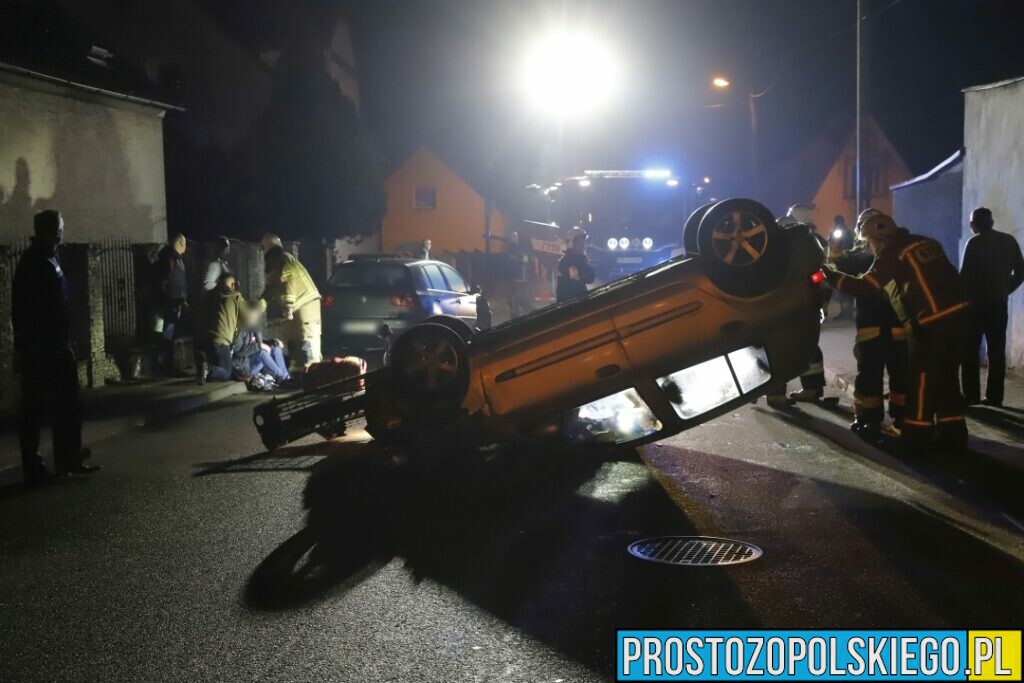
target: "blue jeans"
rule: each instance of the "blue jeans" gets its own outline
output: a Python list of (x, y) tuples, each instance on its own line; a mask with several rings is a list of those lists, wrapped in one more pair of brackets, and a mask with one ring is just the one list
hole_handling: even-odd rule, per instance
[(264, 369), (277, 381), (283, 381), (290, 378), (282, 349), (276, 346), (272, 346), (270, 352), (262, 349), (251, 357), (250, 364), (251, 374), (255, 376)]
[(209, 348), (207, 361), (209, 374), (208, 379), (216, 381), (226, 381), (232, 378), (231, 347), (224, 345), (212, 344)]

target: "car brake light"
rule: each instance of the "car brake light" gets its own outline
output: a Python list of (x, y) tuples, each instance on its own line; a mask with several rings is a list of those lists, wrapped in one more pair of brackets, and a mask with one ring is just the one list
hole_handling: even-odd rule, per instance
[(811, 275), (811, 282), (816, 285), (821, 284), (825, 279), (825, 275), (823, 271), (819, 269)]
[(323, 308), (331, 308), (335, 302), (335, 298), (333, 294), (329, 294), (324, 296), (322, 300), (321, 304)]
[(402, 308), (413, 308), (418, 304), (415, 295), (411, 294), (406, 294), (404, 295), (392, 295), (390, 298), (390, 304), (395, 307)]

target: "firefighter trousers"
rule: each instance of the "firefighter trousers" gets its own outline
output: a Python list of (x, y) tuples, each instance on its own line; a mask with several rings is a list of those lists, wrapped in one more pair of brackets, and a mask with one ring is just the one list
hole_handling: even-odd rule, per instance
[(884, 419), (884, 380), (887, 372), (889, 393), (888, 413), (895, 423), (902, 423), (906, 401), (906, 390), (908, 367), (908, 354), (906, 338), (902, 327), (890, 329), (875, 328), (858, 328), (854, 354), (857, 361), (857, 375), (855, 381), (855, 415), (858, 422), (879, 425)]
[(933, 431), (937, 431), (943, 445), (953, 451), (962, 451), (966, 448), (967, 430), (965, 419), (965, 401), (960, 391), (958, 372), (964, 349), (967, 326), (966, 313), (961, 313), (916, 329), (909, 339), (909, 375), (907, 403), (902, 429), (904, 440), (909, 447), (918, 448), (925, 446)]

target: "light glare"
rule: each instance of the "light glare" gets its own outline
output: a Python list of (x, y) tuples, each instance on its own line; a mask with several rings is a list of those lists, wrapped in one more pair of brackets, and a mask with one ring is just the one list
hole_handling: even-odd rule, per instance
[(727, 88), (732, 84), (728, 79), (724, 77), (719, 76), (712, 79), (712, 85), (717, 88), (722, 89)]
[(668, 179), (671, 175), (671, 171), (668, 169), (648, 169), (644, 171), (644, 177), (648, 179)]
[(538, 109), (565, 118), (577, 117), (598, 109), (606, 103), (617, 91), (620, 79), (619, 67), (603, 41), (597, 37), (580, 32), (564, 29), (552, 32), (537, 42), (527, 54), (522, 74), (523, 86), (530, 99)]
[(579, 187), (590, 187), (591, 185), (591, 180), (587, 179), (581, 179), (578, 184), (579, 184)]
[(835, 229), (832, 234), (833, 239), (838, 240), (842, 238), (843, 236), (843, 231), (840, 229)]
[(614, 250), (616, 249), (618, 245), (618, 241), (614, 238), (609, 238), (607, 242), (607, 247), (608, 245), (609, 250)]
[(642, 241), (642, 245), (645, 250), (650, 250), (653, 246), (654, 243), (652, 238), (648, 237), (644, 237)]
[(619, 245), (621, 249), (628, 249), (630, 244), (629, 238), (623, 237), (619, 239)]
[(670, 187), (674, 187), (678, 186), (679, 182), (678, 180), (673, 178), (666, 181), (666, 185)]

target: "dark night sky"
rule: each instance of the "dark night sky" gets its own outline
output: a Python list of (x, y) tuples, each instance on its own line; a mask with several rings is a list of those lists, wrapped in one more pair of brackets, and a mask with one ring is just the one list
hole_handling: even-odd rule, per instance
[[(854, 101), (855, 0), (675, 0), (539, 1), (379, 0), (354, 10), (362, 78), (363, 113), (392, 163), (422, 144), (434, 148), (480, 185), (507, 188), (540, 178), (558, 146), (559, 133), (550, 123), (531, 114), (514, 80), (514, 67), (531, 38), (552, 22), (591, 26), (604, 35), (625, 66), (625, 88), (602, 116), (564, 130), (568, 159), (576, 169), (668, 165), (682, 175), (714, 175), (729, 189), (742, 191), (742, 175), (749, 143), (745, 89), (761, 90), (775, 83), (760, 101), (762, 160), (786, 158), (835, 117), (852, 116)], [(915, 173), (924, 172), (962, 145), (962, 87), (1024, 75), (1023, 1), (1011, 0), (866, 0), (868, 76), (865, 81), (870, 108)], [(727, 73), (735, 85), (731, 95), (712, 92), (707, 82), (713, 73)]]

